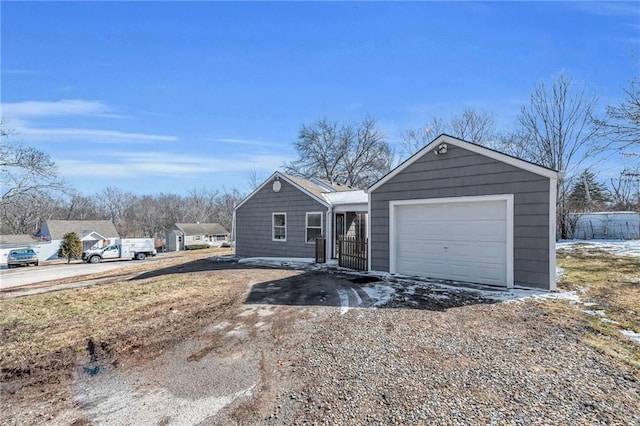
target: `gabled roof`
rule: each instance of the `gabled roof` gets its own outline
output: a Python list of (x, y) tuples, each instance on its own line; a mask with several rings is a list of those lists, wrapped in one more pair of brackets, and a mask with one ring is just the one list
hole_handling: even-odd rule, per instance
[(218, 223), (176, 223), (175, 225), (187, 236), (208, 234), (209, 235), (225, 235), (230, 233), (222, 226)]
[(447, 143), (490, 158), (500, 161), (541, 176), (554, 179), (558, 177), (558, 172), (549, 168), (535, 164), (531, 162), (508, 155), (492, 149), (451, 136), (442, 134), (384, 176), (368, 188), (367, 192), (372, 192), (394, 177), (429, 152), (433, 151), (437, 146), (443, 143)]
[(307, 179), (282, 173), (276, 171), (257, 188), (240, 202), (235, 208), (236, 210), (240, 207), (254, 195), (268, 184), (276, 179), (281, 179), (285, 181), (298, 189), (326, 207), (330, 207), (332, 203), (325, 195), (341, 192), (346, 192), (361, 191), (342, 184), (333, 184), (323, 179), (313, 178)]
[(42, 240), (31, 235), (27, 234), (10, 234), (8, 235), (0, 235), (0, 244), (31, 244), (38, 243), (42, 242)]
[(119, 235), (113, 223), (109, 220), (47, 220), (46, 223), (51, 239), (56, 240), (62, 239), (64, 235), (70, 232), (74, 232), (79, 235), (85, 231), (93, 231), (107, 238), (118, 238)]

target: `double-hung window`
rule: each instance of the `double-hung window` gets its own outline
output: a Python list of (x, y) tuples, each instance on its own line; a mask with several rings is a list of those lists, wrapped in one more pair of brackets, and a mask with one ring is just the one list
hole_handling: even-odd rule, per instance
[(272, 241), (281, 241), (286, 242), (286, 213), (272, 213)]
[(306, 243), (314, 243), (316, 238), (317, 237), (321, 237), (323, 234), (323, 214), (320, 212), (307, 212), (306, 215)]

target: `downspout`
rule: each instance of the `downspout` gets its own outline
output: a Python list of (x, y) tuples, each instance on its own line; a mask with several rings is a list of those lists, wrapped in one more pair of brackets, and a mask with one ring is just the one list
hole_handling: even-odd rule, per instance
[(326, 236), (325, 255), (327, 263), (333, 258), (332, 253), (333, 255), (333, 240), (334, 242), (333, 235), (333, 206), (330, 206), (327, 213), (327, 229)]
[(233, 211), (232, 218), (232, 229), (231, 244), (233, 248), (234, 257), (236, 254), (236, 213), (235, 206)]

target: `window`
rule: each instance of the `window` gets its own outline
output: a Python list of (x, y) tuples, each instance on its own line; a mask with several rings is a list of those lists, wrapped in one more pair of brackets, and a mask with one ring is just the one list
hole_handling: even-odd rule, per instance
[(198, 235), (194, 237), (194, 240), (199, 240), (202, 238), (200, 237), (202, 236)]
[(222, 241), (226, 240), (226, 235), (216, 235), (216, 241)]
[(316, 238), (317, 237), (321, 237), (323, 234), (323, 219), (322, 221), (323, 214), (320, 212), (314, 212), (310, 213), (306, 213), (306, 243), (314, 243)]
[(272, 241), (281, 241), (286, 242), (286, 213), (272, 213)]

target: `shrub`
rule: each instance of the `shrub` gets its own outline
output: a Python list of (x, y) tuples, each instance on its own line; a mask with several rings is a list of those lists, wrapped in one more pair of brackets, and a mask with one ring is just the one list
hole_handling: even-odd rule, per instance
[(185, 250), (194, 250), (205, 249), (209, 248), (209, 245), (207, 244), (196, 244), (194, 245), (187, 245), (185, 246)]

